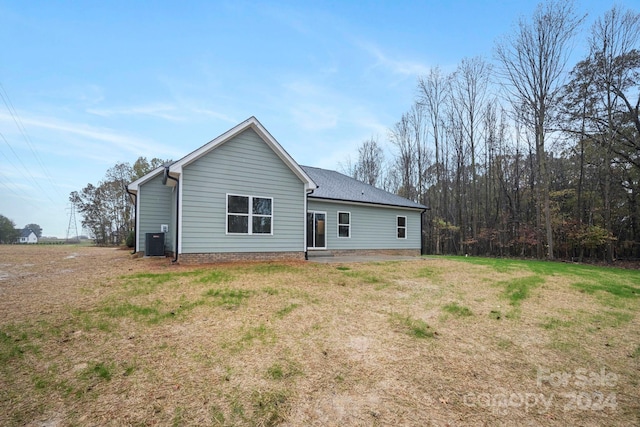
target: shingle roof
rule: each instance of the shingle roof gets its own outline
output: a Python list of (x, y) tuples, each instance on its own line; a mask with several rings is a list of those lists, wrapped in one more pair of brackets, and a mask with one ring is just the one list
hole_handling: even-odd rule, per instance
[(384, 190), (377, 188), (335, 171), (306, 166), (300, 166), (304, 171), (319, 186), (308, 198), (314, 198), (335, 200), (404, 207), (419, 209), (428, 209), (423, 205)]
[(20, 231), (21, 235), (19, 236), (23, 238), (28, 238), (33, 231), (29, 228), (25, 228), (21, 230)]

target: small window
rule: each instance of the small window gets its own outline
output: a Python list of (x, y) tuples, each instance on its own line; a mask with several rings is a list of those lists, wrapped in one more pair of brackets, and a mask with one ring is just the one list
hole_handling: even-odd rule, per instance
[(405, 239), (407, 230), (406, 224), (406, 220), (407, 220), (406, 216), (397, 216), (397, 238), (401, 239)]
[(350, 212), (338, 212), (338, 237), (343, 238), (350, 238)]
[(232, 234), (272, 234), (272, 219), (273, 221), (272, 208), (273, 200), (270, 198), (251, 196), (227, 195), (227, 233)]

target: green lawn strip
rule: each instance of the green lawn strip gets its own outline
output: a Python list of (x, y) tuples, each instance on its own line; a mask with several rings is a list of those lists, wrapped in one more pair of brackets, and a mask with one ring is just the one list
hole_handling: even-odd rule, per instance
[(530, 296), (532, 289), (540, 285), (544, 280), (542, 277), (534, 275), (535, 276), (530, 276), (503, 281), (499, 282), (499, 284), (505, 287), (503, 294), (509, 300), (511, 305), (515, 307), (518, 307), (522, 301)]
[(302, 268), (293, 265), (276, 263), (258, 263), (254, 265), (244, 266), (241, 272), (246, 273), (268, 274), (289, 273), (297, 273), (304, 270)]
[(604, 275), (610, 275), (621, 281), (626, 282), (635, 283), (638, 288), (640, 285), (640, 271), (636, 270), (630, 270), (613, 267), (605, 267), (554, 261), (534, 260), (523, 260), (503, 258), (470, 257), (454, 256), (442, 256), (442, 259), (479, 265), (488, 266), (499, 272), (510, 272), (525, 269), (539, 275), (547, 276), (556, 274), (563, 275), (570, 275), (588, 278), (598, 278)]
[(287, 415), (290, 409), (290, 401), (291, 391), (286, 390), (258, 390), (253, 392), (251, 398), (253, 406), (253, 415), (252, 424), (262, 426), (274, 426), (279, 425), (286, 421)]
[[(236, 308), (251, 295), (252, 291), (225, 288), (219, 289), (214, 288), (207, 290), (199, 299), (182, 295), (178, 300), (168, 301), (158, 298), (152, 301), (133, 301), (131, 297), (142, 296), (152, 297), (163, 286), (191, 286), (207, 284), (218, 284), (233, 281), (233, 276), (229, 271), (220, 269), (199, 269), (191, 271), (165, 272), (159, 273), (140, 273), (119, 277), (123, 284), (124, 292), (112, 296), (101, 304), (96, 311), (103, 314), (108, 318), (128, 318), (153, 324), (183, 315), (196, 307), (209, 303), (231, 309)], [(88, 325), (97, 324), (99, 329), (107, 329), (109, 324), (98, 316), (91, 316), (86, 312), (77, 312), (78, 317), (84, 318), (84, 323)], [(186, 277), (188, 282), (183, 282)]]
[(177, 301), (168, 302), (157, 299), (146, 305), (127, 302), (122, 302), (115, 300), (105, 303), (98, 311), (111, 318), (131, 318), (137, 321), (143, 321), (153, 325), (163, 321), (181, 316), (190, 311), (194, 308), (202, 305), (206, 302), (204, 298), (200, 298), (196, 300), (192, 301), (183, 296)]
[(638, 298), (640, 295), (640, 287), (631, 286), (630, 284), (621, 283), (614, 278), (609, 279), (603, 278), (602, 278), (591, 281), (582, 281), (573, 283), (572, 286), (588, 294), (594, 294), (599, 291), (608, 293), (619, 298)]
[(364, 270), (351, 270), (347, 271), (343, 271), (343, 274), (348, 277), (357, 279), (360, 282), (368, 284), (376, 284), (382, 281), (380, 277), (374, 273)]
[(430, 266), (424, 266), (418, 271), (416, 276), (419, 278), (425, 278), (430, 280), (433, 282), (441, 282), (442, 277), (443, 269), (441, 268)]
[(241, 289), (223, 288), (220, 289), (216, 288), (212, 288), (205, 292), (204, 296), (213, 300), (215, 305), (222, 306), (229, 309), (236, 309), (252, 295), (254, 294), (254, 291)]
[(412, 337), (420, 339), (433, 338), (438, 334), (422, 319), (415, 319), (408, 315), (403, 316), (397, 313), (391, 313), (390, 320), (395, 327), (399, 328)]
[(549, 330), (554, 330), (560, 328), (569, 328), (576, 323), (572, 321), (568, 321), (549, 316), (545, 318), (544, 322), (539, 325), (544, 329)]
[(464, 306), (459, 305), (456, 301), (445, 305), (442, 307), (442, 310), (457, 317), (468, 317), (474, 315), (469, 308)]
[(270, 345), (275, 343), (277, 338), (274, 330), (263, 323), (258, 324), (260, 325), (254, 326), (250, 325), (241, 327), (234, 333), (230, 331), (229, 336), (221, 345), (221, 349), (227, 350), (234, 354), (238, 353), (252, 346), (258, 342), (264, 345)]
[(297, 308), (301, 305), (297, 303), (291, 303), (276, 312), (276, 317), (281, 318), (282, 318)]
[(303, 373), (300, 367), (296, 362), (289, 360), (280, 360), (275, 362), (267, 368), (266, 377), (270, 379), (279, 381), (284, 380), (291, 379)]
[(227, 282), (233, 280), (233, 276), (227, 270), (211, 269), (199, 269), (190, 271), (169, 272), (155, 273), (145, 272), (119, 277), (129, 296), (149, 295), (156, 291), (161, 285), (179, 285), (184, 278), (192, 278), (194, 282), (202, 284), (210, 284)]
[(6, 365), (10, 360), (23, 357), (27, 347), (27, 335), (25, 332), (11, 331), (7, 330), (5, 326), (5, 330), (0, 330), (0, 365)]
[(514, 279), (500, 284), (506, 285), (506, 295), (514, 306), (518, 305), (520, 301), (528, 296), (530, 290), (542, 281), (546, 277), (559, 275), (576, 278), (571, 286), (583, 293), (594, 295), (605, 305), (620, 308), (629, 308), (622, 300), (636, 301), (640, 294), (640, 271), (615, 268), (546, 261), (529, 261), (475, 257), (456, 257), (446, 256), (445, 259), (473, 264), (488, 266), (499, 272), (506, 272), (526, 270), (536, 274), (524, 279)]

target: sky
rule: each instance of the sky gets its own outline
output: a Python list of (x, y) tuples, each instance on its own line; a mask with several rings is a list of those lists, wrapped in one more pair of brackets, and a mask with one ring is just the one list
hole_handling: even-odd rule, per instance
[[(493, 63), (493, 46), (499, 38), (514, 33), (518, 19), (532, 16), (536, 1), (348, 1), (144, 1), (0, 1), (0, 214), (14, 221), (19, 229), (32, 222), (40, 225), (45, 236), (67, 237), (71, 215), (69, 194), (91, 184), (98, 185), (109, 168), (120, 162), (133, 163), (139, 157), (177, 160), (254, 115), (299, 164), (338, 170), (350, 159), (357, 159), (357, 147), (373, 136), (391, 153), (387, 132), (415, 102), (417, 79), (436, 66), (449, 73), (464, 59), (479, 56)], [(576, 1), (577, 12), (588, 15), (581, 39), (592, 21), (613, 6), (613, 1)], [(583, 40), (578, 40), (573, 52), (579, 59), (587, 53)], [(616, 1), (619, 6), (638, 9), (633, 1)], [(82, 233), (80, 216), (76, 213), (77, 229)]]

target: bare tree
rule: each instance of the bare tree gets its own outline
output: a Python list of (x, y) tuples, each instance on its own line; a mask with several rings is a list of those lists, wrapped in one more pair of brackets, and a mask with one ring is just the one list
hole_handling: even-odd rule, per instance
[(488, 96), (488, 89), (491, 67), (488, 63), (477, 57), (470, 59), (463, 59), (457, 68), (453, 82), (452, 104), (460, 116), (460, 124), (469, 157), (469, 173), (471, 181), (471, 190), (469, 200), (471, 204), (470, 212), (471, 240), (476, 242), (478, 234), (479, 211), (478, 166), (479, 143), (484, 123), (483, 116), (486, 112), (486, 104)]
[(406, 198), (413, 200), (417, 200), (416, 183), (416, 164), (414, 156), (415, 154), (415, 143), (412, 137), (412, 129), (410, 116), (408, 113), (404, 113), (399, 121), (390, 132), (390, 137), (391, 141), (396, 147), (398, 151), (396, 158), (395, 170), (399, 178), (399, 183), (398, 194)]
[(495, 53), (502, 66), (501, 72), (506, 79), (510, 93), (518, 105), (522, 105), (528, 114), (528, 123), (535, 135), (535, 151), (538, 176), (538, 203), (543, 205), (547, 248), (547, 258), (554, 259), (553, 235), (549, 195), (549, 177), (547, 171), (547, 156), (545, 148), (548, 120), (551, 111), (557, 104), (564, 70), (569, 56), (571, 39), (584, 18), (576, 15), (571, 1), (551, 0), (539, 5), (530, 21), (519, 20), (517, 33), (497, 43)]
[(353, 178), (358, 179), (357, 162), (353, 161), (349, 154), (344, 162), (338, 162), (338, 170), (342, 173)]
[(425, 127), (427, 127), (433, 144), (435, 181), (431, 186), (436, 191), (431, 191), (428, 204), (430, 208), (431, 216), (434, 227), (427, 227), (428, 233), (433, 235), (433, 249), (435, 254), (440, 254), (441, 248), (440, 232), (437, 226), (440, 222), (444, 223), (445, 211), (448, 201), (448, 186), (444, 181), (445, 172), (444, 139), (444, 112), (450, 99), (450, 76), (443, 73), (439, 67), (434, 67), (424, 76), (419, 78), (417, 101), (421, 106), (426, 122)]
[(383, 150), (378, 143), (377, 138), (371, 137), (370, 139), (363, 141), (363, 142), (358, 149), (358, 161), (355, 167), (356, 179), (371, 185), (374, 186), (379, 186), (382, 177), (384, 158)]
[(434, 147), (435, 163), (435, 182), (436, 188), (440, 189), (439, 194), (434, 199), (431, 208), (433, 213), (437, 218), (443, 216), (442, 208), (447, 202), (447, 192), (442, 183), (444, 174), (444, 161), (442, 141), (444, 128), (443, 123), (443, 112), (449, 99), (450, 89), (450, 76), (443, 74), (439, 68), (436, 67), (429, 70), (426, 76), (420, 77), (418, 81), (418, 102), (422, 105), (424, 113), (426, 117)]
[(420, 203), (426, 203), (426, 172), (429, 168), (430, 164), (430, 152), (427, 147), (427, 140), (428, 132), (425, 123), (425, 118), (424, 109), (420, 103), (416, 102), (412, 106), (408, 114), (411, 132), (411, 136), (413, 141), (416, 181), (415, 185), (416, 187), (417, 198)]
[(464, 118), (460, 110), (451, 103), (447, 107), (445, 127), (446, 129), (445, 138), (447, 149), (450, 149), (452, 154), (451, 165), (452, 195), (450, 204), (447, 208), (451, 210), (454, 218), (454, 222), (459, 228), (457, 247), (455, 251), (459, 253), (466, 252), (465, 244), (468, 236), (469, 213), (467, 204), (469, 188), (468, 187), (468, 157), (469, 159), (468, 147), (465, 143), (465, 136), (462, 122)]

